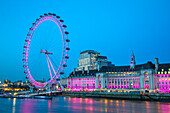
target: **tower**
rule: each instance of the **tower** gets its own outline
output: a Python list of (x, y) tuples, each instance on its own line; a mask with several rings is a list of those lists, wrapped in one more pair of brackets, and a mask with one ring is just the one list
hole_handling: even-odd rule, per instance
[(136, 62), (135, 61), (135, 57), (133, 52), (132, 50), (131, 61), (130, 66), (130, 70), (134, 70), (135, 68)]

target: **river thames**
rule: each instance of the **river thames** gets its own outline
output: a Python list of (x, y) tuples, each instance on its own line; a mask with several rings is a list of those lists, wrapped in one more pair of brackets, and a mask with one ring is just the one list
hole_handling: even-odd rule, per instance
[(161, 102), (145, 101), (141, 101), (121, 100), (104, 99), (92, 98), (80, 98), (62, 97), (56, 97), (51, 100), (39, 99), (26, 99), (6, 98), (0, 98), (0, 113), (48, 113), (68, 113), (66, 112), (73, 113), (101, 113), (105, 112), (126, 113), (170, 113), (170, 103), (166, 102)]

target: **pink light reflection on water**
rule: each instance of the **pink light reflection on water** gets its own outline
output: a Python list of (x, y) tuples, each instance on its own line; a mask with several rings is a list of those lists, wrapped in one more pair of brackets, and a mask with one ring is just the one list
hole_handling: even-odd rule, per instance
[(34, 107), (32, 106), (34, 106), (31, 101), (32, 100), (22, 100), (23, 105), (22, 103), (21, 107), (25, 109), (21, 109), (20, 108), (21, 112), (26, 113), (30, 113), (34, 111)]
[[(169, 113), (170, 111), (170, 103), (166, 102), (159, 102), (145, 101), (117, 100), (108, 99), (96, 98), (79, 98), (57, 97), (52, 100), (34, 99), (10, 99), (8, 102), (6, 107), (10, 106), (8, 104), (12, 105), (11, 104), (11, 101), (13, 101), (13, 104), (12, 104), (14, 108), (11, 109), (12, 113), (13, 112), (19, 113), (17, 112), (26, 113), (34, 113), (41, 112), (39, 113), (55, 112), (53, 113), (58, 112), (62, 109), (61, 113), (68, 113), (66, 112), (75, 113), (81, 113), (81, 112), (85, 113), (89, 113), (94, 112), (92, 113), (110, 112), (108, 113), (112, 112), (133, 113), (158, 113)], [(4, 109), (3, 107), (1, 107), (1, 110), (6, 109), (4, 105)], [(2, 105), (2, 101), (1, 100), (1, 105)]]
[(162, 108), (160, 109), (164, 111), (161, 113), (170, 113), (170, 103), (164, 103), (163, 105), (162, 103), (160, 107)]
[(48, 109), (50, 112), (51, 108), (51, 100), (49, 100), (48, 103)]

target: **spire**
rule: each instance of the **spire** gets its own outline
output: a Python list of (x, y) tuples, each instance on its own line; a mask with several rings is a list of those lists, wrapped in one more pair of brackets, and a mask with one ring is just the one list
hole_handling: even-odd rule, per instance
[(136, 64), (135, 59), (135, 57), (133, 51), (132, 52), (131, 58), (130, 69), (133, 70), (134, 70)]

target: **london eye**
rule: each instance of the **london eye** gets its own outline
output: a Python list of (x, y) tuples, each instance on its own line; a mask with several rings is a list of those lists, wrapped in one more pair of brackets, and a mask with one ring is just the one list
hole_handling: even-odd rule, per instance
[(23, 66), (26, 77), (31, 84), (37, 88), (41, 88), (45, 87), (49, 84), (56, 83), (64, 74), (64, 70), (67, 66), (67, 60), (69, 59), (68, 52), (70, 50), (69, 45), (70, 40), (69, 40), (68, 36), (69, 32), (65, 31), (67, 26), (63, 24), (64, 20), (60, 19), (60, 17), (55, 14), (51, 13), (44, 13), (46, 14), (40, 16), (32, 25), (30, 28), (25, 40), (23, 52)]

